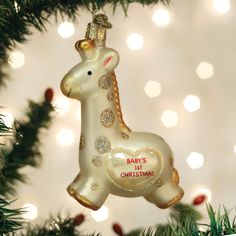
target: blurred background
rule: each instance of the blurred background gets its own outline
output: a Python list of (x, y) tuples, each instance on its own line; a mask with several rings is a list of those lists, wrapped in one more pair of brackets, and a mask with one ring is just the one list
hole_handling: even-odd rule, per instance
[[(175, 165), (179, 172), (181, 185), (185, 191), (183, 203), (191, 203), (198, 196), (203, 195), (215, 207), (222, 205), (232, 208), (236, 206), (235, 194), (236, 164), (236, 127), (235, 88), (236, 34), (235, 30), (236, 16), (236, 2), (228, 0), (172, 0), (169, 8), (159, 4), (152, 7), (144, 7), (133, 3), (129, 8), (127, 18), (121, 8), (117, 7), (115, 15), (109, 5), (103, 9), (114, 27), (107, 32), (107, 46), (114, 48), (120, 53), (120, 63), (116, 70), (120, 91), (121, 106), (126, 123), (133, 130), (157, 133), (169, 143), (175, 155)], [(101, 232), (105, 235), (113, 235), (111, 227), (112, 223), (119, 222), (126, 232), (135, 228), (144, 227), (167, 221), (168, 210), (161, 210), (142, 198), (123, 198), (110, 195), (101, 210), (95, 213), (81, 206), (67, 194), (66, 188), (79, 171), (78, 160), (78, 153), (81, 124), (80, 102), (64, 97), (60, 91), (60, 82), (66, 72), (81, 60), (74, 47), (75, 41), (84, 38), (87, 25), (92, 19), (91, 13), (82, 9), (75, 23), (59, 18), (50, 18), (46, 33), (40, 33), (35, 30), (26, 44), (17, 46), (10, 56), (10, 75), (12, 79), (7, 82), (7, 87), (1, 91), (0, 98), (2, 107), (0, 112), (6, 115), (8, 124), (21, 116), (27, 105), (27, 99), (39, 100), (45, 90), (49, 87), (54, 90), (53, 104), (55, 108), (54, 121), (49, 130), (43, 132), (41, 149), (44, 157), (43, 166), (39, 169), (26, 168), (21, 170), (28, 174), (30, 182), (28, 185), (20, 185), (17, 200), (12, 206), (20, 207), (26, 203), (34, 204), (31, 213), (27, 217), (34, 222), (40, 222), (51, 214), (75, 215), (81, 213), (85, 214), (87, 221), (80, 227), (86, 232)], [(196, 207), (206, 216), (205, 203)]]

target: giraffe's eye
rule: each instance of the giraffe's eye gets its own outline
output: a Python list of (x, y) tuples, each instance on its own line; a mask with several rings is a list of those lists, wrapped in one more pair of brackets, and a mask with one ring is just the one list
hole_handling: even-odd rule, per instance
[(92, 71), (88, 71), (87, 73), (89, 76), (92, 75)]

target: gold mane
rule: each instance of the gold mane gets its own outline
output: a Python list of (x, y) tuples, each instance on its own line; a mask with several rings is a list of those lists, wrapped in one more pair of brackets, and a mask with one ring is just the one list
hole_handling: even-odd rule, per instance
[(123, 119), (123, 115), (121, 110), (119, 94), (119, 90), (117, 81), (115, 73), (113, 71), (112, 76), (113, 87), (114, 95), (115, 107), (117, 115), (120, 125), (121, 130), (126, 134), (128, 134), (131, 130), (125, 123)]

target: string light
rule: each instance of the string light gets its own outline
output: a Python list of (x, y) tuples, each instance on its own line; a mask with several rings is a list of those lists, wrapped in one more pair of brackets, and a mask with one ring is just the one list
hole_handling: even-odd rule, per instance
[(36, 219), (38, 215), (38, 211), (37, 207), (33, 204), (29, 203), (25, 203), (22, 207), (25, 212), (22, 215), (22, 217), (26, 220), (32, 220)]
[(138, 50), (142, 48), (143, 48), (144, 42), (143, 36), (137, 33), (131, 33), (128, 37), (126, 42), (128, 46), (131, 50)]
[(212, 77), (214, 73), (214, 68), (212, 64), (208, 62), (201, 62), (197, 67), (196, 72), (201, 79), (208, 79)]
[(107, 207), (103, 205), (99, 210), (95, 211), (92, 211), (91, 209), (91, 213), (90, 213), (94, 220), (98, 222), (101, 222), (106, 220), (106, 218), (107, 220), (109, 216), (109, 212), (108, 207)]
[(64, 128), (60, 130), (57, 136), (57, 140), (60, 145), (64, 146), (68, 146), (73, 144), (75, 140), (74, 132), (73, 131), (69, 129)]
[(184, 108), (189, 112), (194, 112), (200, 109), (200, 98), (194, 95), (187, 95), (184, 100), (183, 103)]
[(197, 169), (201, 168), (204, 164), (204, 156), (200, 153), (196, 152), (192, 152), (187, 158), (187, 162), (189, 166), (193, 169)]
[(23, 67), (25, 63), (25, 58), (24, 54), (18, 51), (13, 51), (12, 53), (11, 51), (9, 58), (8, 57), (8, 62), (11, 67), (15, 69)]
[(164, 111), (161, 117), (161, 120), (164, 126), (168, 127), (168, 128), (176, 126), (178, 123), (178, 114), (174, 111), (170, 110), (166, 110), (165, 113)]
[(160, 83), (151, 80), (147, 82), (144, 89), (145, 92), (148, 97), (153, 98), (159, 96), (161, 93), (161, 87)]
[(70, 103), (69, 99), (62, 97), (58, 97), (53, 104), (54, 110), (61, 115), (63, 115), (67, 113), (69, 111), (70, 107)]
[(231, 7), (231, 5), (230, 0), (214, 0), (214, 7), (215, 11), (221, 14), (223, 14), (229, 12), (229, 11)]
[(74, 24), (70, 22), (64, 21), (66, 22), (62, 22), (59, 26), (57, 30), (58, 34), (63, 38), (68, 38), (72, 36), (73, 34), (74, 36), (75, 29)]
[(154, 13), (152, 17), (152, 19), (157, 26), (161, 26), (162, 27), (167, 26), (170, 22), (171, 18), (169, 10), (165, 8), (158, 8)]

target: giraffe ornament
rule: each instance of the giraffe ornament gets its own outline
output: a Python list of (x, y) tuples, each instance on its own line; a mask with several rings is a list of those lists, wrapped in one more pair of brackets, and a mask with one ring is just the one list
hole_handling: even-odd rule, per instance
[[(88, 36), (84, 39), (77, 42), (75, 46), (81, 57), (82, 61), (70, 70), (64, 77), (61, 83), (61, 90), (63, 94), (69, 98), (78, 99), (81, 103), (81, 116), (82, 121), (79, 157), (80, 172), (68, 188), (68, 193), (84, 206), (94, 210), (99, 209), (103, 204), (110, 193), (116, 195), (126, 197), (133, 197), (142, 196), (150, 202), (161, 208), (166, 208), (178, 202), (183, 197), (183, 191), (179, 186), (179, 179), (177, 171), (173, 166), (173, 161), (172, 152), (167, 143), (159, 136), (151, 133), (133, 132), (128, 128), (123, 120), (120, 104), (118, 86), (114, 70), (117, 66), (119, 62), (119, 56), (118, 52), (105, 46), (105, 29), (101, 27), (94, 30), (94, 25), (89, 24), (90, 29), (93, 28), (93, 33), (103, 32), (102, 36), (92, 38)], [(87, 32), (86, 35), (92, 35)]]

